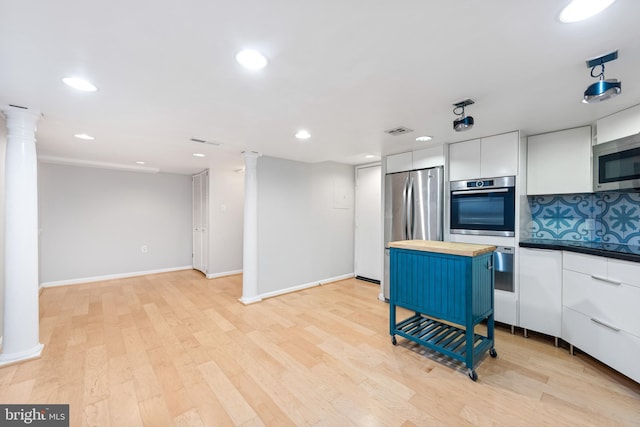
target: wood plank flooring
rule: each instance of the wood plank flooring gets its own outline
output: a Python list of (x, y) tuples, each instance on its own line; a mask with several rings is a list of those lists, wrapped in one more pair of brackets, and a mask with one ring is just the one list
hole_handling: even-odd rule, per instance
[(390, 344), (387, 304), (377, 300), (378, 285), (352, 279), (324, 285), (245, 306), (237, 301), (241, 294), (241, 276), (207, 280), (194, 270), (47, 289), (40, 295), (41, 341), (45, 346), (42, 358), (0, 369), (0, 403), (69, 403), (72, 426), (487, 426), (603, 426), (640, 425), (640, 386), (584, 354), (570, 356), (566, 348), (555, 348), (550, 338), (534, 335), (527, 339), (500, 326), (496, 332), (497, 359), (485, 358), (477, 368), (479, 380), (472, 383), (461, 366), (399, 338), (397, 347)]

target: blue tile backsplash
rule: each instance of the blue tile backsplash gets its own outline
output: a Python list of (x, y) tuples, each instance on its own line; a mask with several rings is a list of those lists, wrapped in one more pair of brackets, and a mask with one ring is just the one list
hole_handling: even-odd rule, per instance
[(601, 193), (539, 196), (529, 196), (528, 200), (532, 216), (532, 237), (542, 239), (601, 242), (630, 245), (640, 245), (640, 193), (634, 192), (605, 192)]

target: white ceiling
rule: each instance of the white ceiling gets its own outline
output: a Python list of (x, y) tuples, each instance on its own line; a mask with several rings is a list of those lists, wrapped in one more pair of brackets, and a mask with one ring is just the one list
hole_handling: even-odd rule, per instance
[[(640, 103), (640, 0), (618, 0), (600, 15), (578, 24), (561, 24), (556, 17), (568, 0), (468, 0), (446, 1), (424, 0), (246, 0), (224, 1), (206, 0), (160, 1), (0, 0), (0, 104), (15, 104), (42, 111), (37, 134), (39, 156), (82, 162), (134, 166), (139, 159), (164, 172), (191, 174), (207, 167), (238, 169), (242, 164), (241, 151), (252, 150), (271, 156), (308, 162), (333, 161), (355, 164), (369, 162), (364, 154), (384, 155), (425, 146), (414, 139), (423, 133), (435, 137), (430, 144), (458, 141), (519, 129), (528, 135), (578, 126)], [(622, 80), (622, 95), (597, 105), (581, 104), (582, 92), (594, 81), (584, 60), (617, 49), (620, 58), (606, 65), (606, 77)], [(477, 102), (466, 110), (477, 121), (472, 131), (457, 133), (452, 130), (452, 103), (468, 97)], [(247, 47), (262, 51), (270, 62), (261, 72), (246, 71), (234, 61), (235, 52)], [(80, 93), (63, 85), (60, 78), (67, 76), (85, 77), (100, 87), (96, 93)], [(416, 131), (400, 136), (388, 136), (384, 130), (403, 125)], [(313, 138), (301, 143), (293, 136), (300, 127), (309, 130)], [(189, 141), (191, 137), (222, 142), (221, 147), (203, 146)], [(72, 137), (81, 132), (97, 137), (89, 143)], [(194, 151), (207, 154), (204, 159), (193, 158)]]

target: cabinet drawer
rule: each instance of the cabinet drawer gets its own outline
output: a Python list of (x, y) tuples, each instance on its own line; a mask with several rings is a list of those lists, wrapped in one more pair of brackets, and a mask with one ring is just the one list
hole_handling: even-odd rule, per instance
[(575, 271), (581, 273), (603, 277), (607, 277), (607, 259), (602, 257), (582, 254), (566, 251), (563, 252), (563, 269)]
[(640, 352), (640, 338), (630, 335), (623, 331), (615, 331), (594, 322), (590, 317), (565, 307), (563, 311), (563, 331), (562, 338), (577, 347), (599, 360), (636, 381), (640, 383), (640, 364), (637, 360), (637, 356)]
[(608, 259), (608, 278), (633, 286), (640, 287), (640, 263), (613, 259)]
[(630, 333), (636, 336), (640, 337), (640, 297), (640, 288), (623, 284), (615, 284), (596, 279), (591, 276), (567, 270), (563, 270), (563, 305), (578, 312)]

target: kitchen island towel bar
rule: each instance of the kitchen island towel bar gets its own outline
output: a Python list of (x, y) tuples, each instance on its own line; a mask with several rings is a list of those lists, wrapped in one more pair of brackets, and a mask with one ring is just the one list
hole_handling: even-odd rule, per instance
[[(470, 379), (477, 381), (476, 365), (487, 350), (492, 357), (498, 356), (494, 346), (494, 286), (493, 253), (495, 246), (434, 241), (412, 240), (389, 243), (391, 250), (390, 299), (390, 333), (393, 345), (397, 345), (396, 334), (465, 363)], [(396, 307), (401, 307), (414, 311), (414, 315), (399, 322), (396, 321)], [(487, 335), (475, 334), (475, 325), (487, 320)]]

